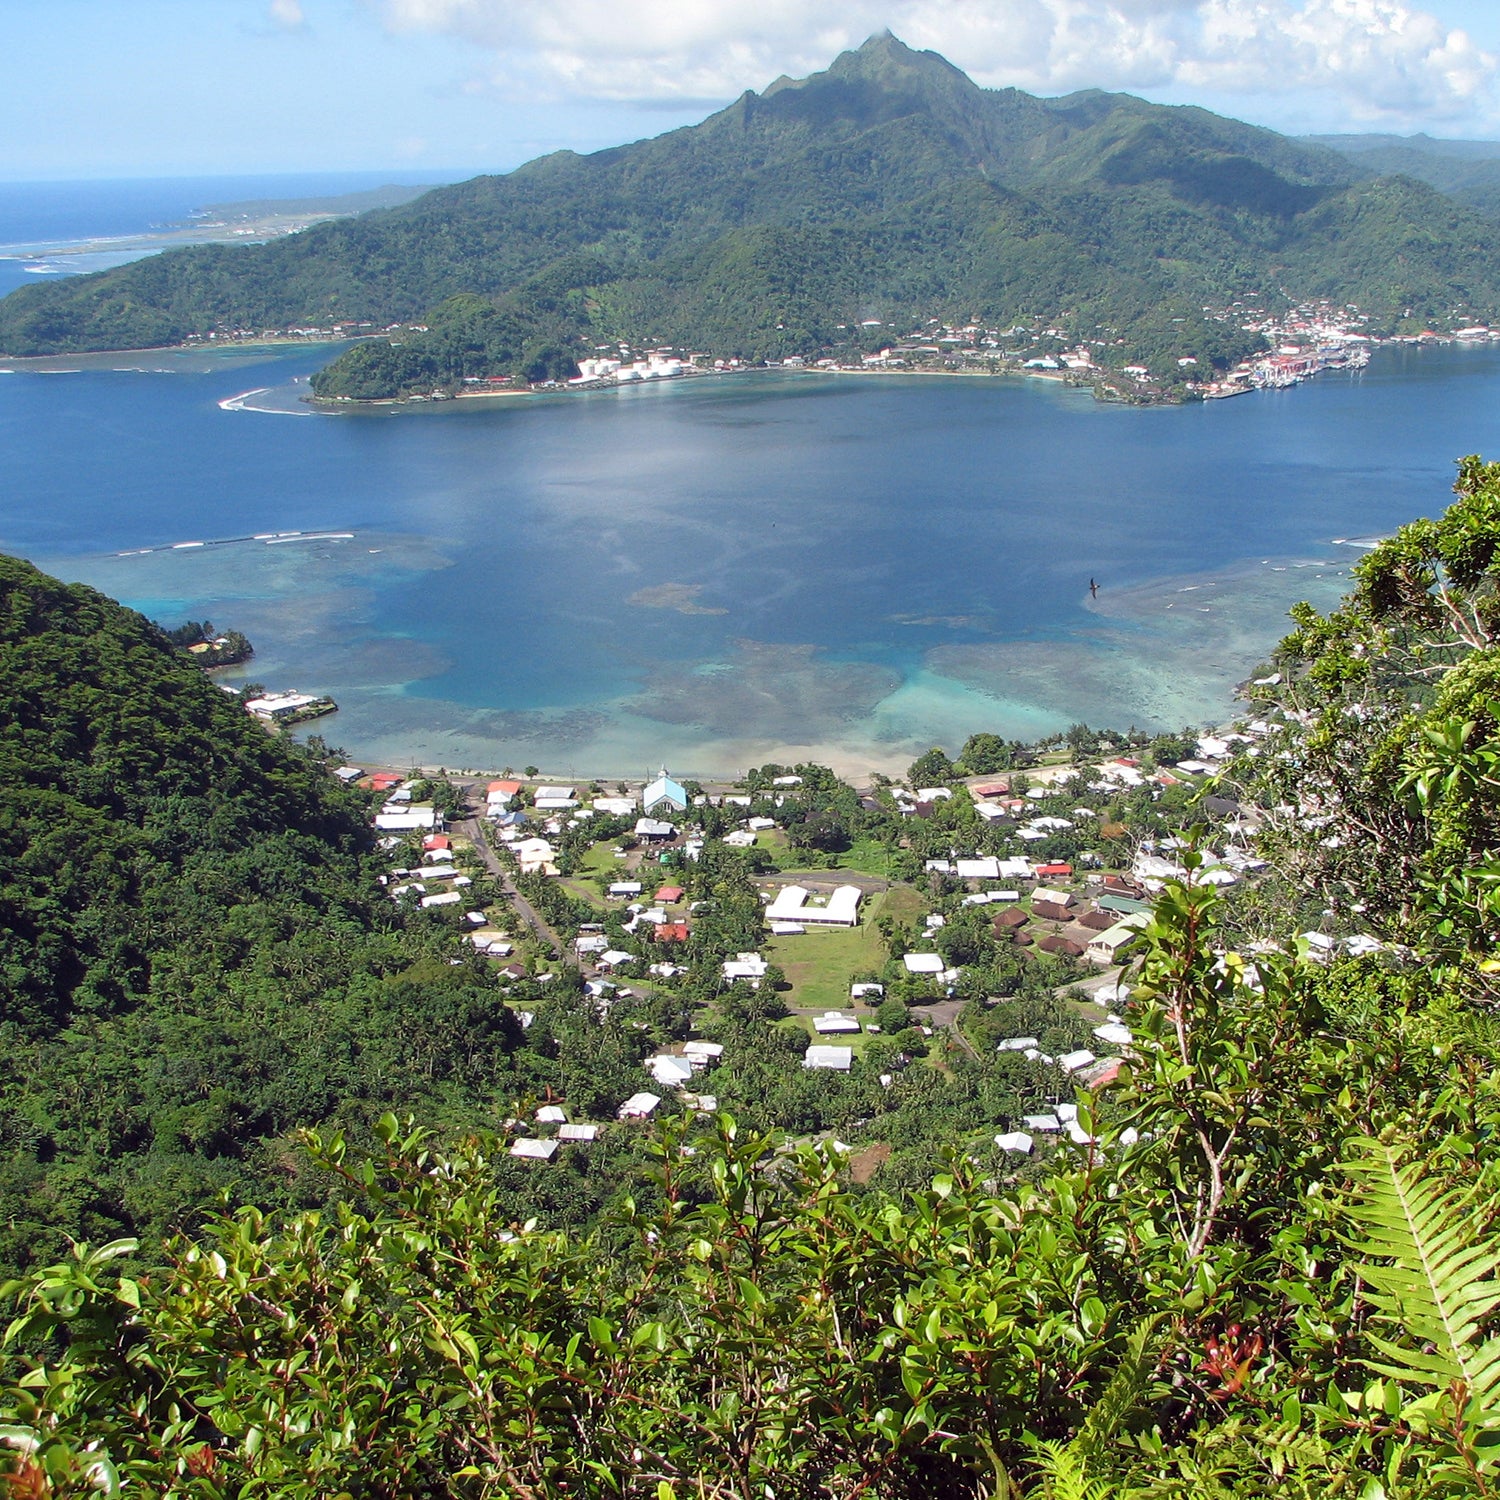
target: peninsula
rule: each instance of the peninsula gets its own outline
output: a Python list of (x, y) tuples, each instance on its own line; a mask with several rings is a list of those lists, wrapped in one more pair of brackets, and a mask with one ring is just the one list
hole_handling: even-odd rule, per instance
[(918, 327), (940, 330), (935, 347), (969, 329), (1037, 347), (1030, 359), (1084, 347), (1103, 381), (1125, 394), (1173, 400), (1269, 350), (1257, 324), (1324, 303), (1376, 335), (1442, 334), (1489, 324), (1500, 312), (1500, 262), (1489, 221), (1461, 201), (1409, 176), (1382, 176), (1358, 158), (1191, 108), (1168, 108), (1094, 90), (1055, 99), (981, 88), (936, 54), (913, 51), (886, 33), (805, 80), (780, 79), (690, 128), (587, 156), (557, 151), (510, 173), (437, 189), (403, 206), (321, 224), (262, 246), (195, 246), (101, 273), (24, 288), (0, 302), (0, 348), (12, 356), (248, 337), (316, 327), (369, 334), (315, 377), (317, 396), (368, 400), (566, 382), (595, 360), (669, 349), (689, 363), (862, 362)]

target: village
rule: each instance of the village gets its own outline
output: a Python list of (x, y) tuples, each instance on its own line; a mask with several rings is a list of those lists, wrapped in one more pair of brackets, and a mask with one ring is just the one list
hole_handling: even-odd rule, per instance
[[(981, 1125), (954, 1129), (952, 1142), (1011, 1171), (1090, 1135), (1077, 1121), (1078, 1092), (1108, 1088), (1131, 1055), (1130, 978), (1157, 891), (1173, 879), (1211, 886), (1250, 905), (1265, 866), (1254, 850), (1259, 817), (1219, 783), (1240, 756), (1254, 757), (1281, 726), (1253, 715), (1222, 731), (1135, 746), (1104, 735), (1087, 756), (1062, 745), (1021, 769), (989, 775), (950, 774), (852, 787), (821, 766), (762, 766), (737, 783), (703, 784), (669, 774), (614, 785), (341, 767), (336, 774), (370, 794), (374, 828), (392, 864), (383, 881), (393, 902), (450, 932), (455, 962), (492, 966), (522, 1029), (545, 1024), (549, 1005), (572, 1004), (626, 1033), (629, 1062), (591, 1091), (591, 1108), (550, 1094), (508, 1125), (515, 1157), (549, 1161), (563, 1149), (671, 1112), (703, 1117), (727, 1107), (854, 1122), (853, 1160), (885, 1161), (881, 1114), (928, 1081), (964, 1074), (1004, 1102)], [(1263, 925), (1262, 945), (1296, 944), (1314, 957), (1368, 950), (1373, 941), (1272, 902), (1280, 930)], [(946, 757), (934, 750), (912, 769), (943, 770)]]
[[(1327, 370), (1364, 369), (1374, 348), (1386, 343), (1419, 346), (1453, 342), (1475, 344), (1500, 341), (1500, 327), (1464, 321), (1464, 309), (1454, 309), (1448, 328), (1380, 335), (1372, 331), (1370, 317), (1355, 306), (1325, 299), (1299, 303), (1277, 313), (1267, 312), (1260, 297), (1248, 295), (1229, 304), (1201, 308), (1204, 320), (1260, 337), (1264, 350), (1219, 372), (1186, 346), (1192, 341), (1184, 329), (1181, 347), (1151, 364), (1121, 362), (1118, 351), (1127, 339), (1098, 331), (1089, 337), (1063, 319), (1040, 318), (1003, 327), (931, 317), (888, 321), (873, 316), (854, 324), (839, 324), (823, 348), (764, 360), (725, 356), (647, 340), (626, 339), (596, 344), (577, 360), (577, 374), (566, 380), (544, 380), (532, 385), (510, 374), (465, 375), (461, 388), (436, 387), (400, 398), (409, 403), (565, 390), (584, 391), (768, 370), (830, 374), (1019, 375), (1091, 388), (1099, 398), (1147, 403), (1164, 400), (1218, 399), (1296, 385)], [(211, 333), (189, 335), (185, 345), (324, 343), (383, 338), (398, 343), (429, 330), (424, 322), (378, 326), (366, 320), (264, 329), (225, 326)]]
[[(1092, 388), (1101, 398), (1146, 401), (1169, 398), (1215, 399), (1292, 386), (1327, 370), (1365, 368), (1372, 349), (1384, 343), (1417, 345), (1500, 341), (1500, 328), (1463, 323), (1462, 309), (1455, 310), (1452, 328), (1378, 337), (1371, 329), (1371, 319), (1354, 306), (1321, 300), (1297, 304), (1278, 314), (1269, 313), (1252, 297), (1220, 307), (1203, 307), (1204, 318), (1260, 337), (1264, 351), (1218, 372), (1184, 347), (1157, 365), (1123, 364), (1110, 353), (1127, 342), (1121, 337), (1080, 337), (1077, 330), (1043, 319), (1004, 328), (932, 318), (918, 319), (914, 329), (871, 316), (857, 325), (839, 324), (830, 349), (757, 361), (715, 356), (670, 345), (649, 347), (627, 341), (598, 345), (578, 363), (578, 374), (565, 382), (545, 382), (542, 388), (584, 390), (766, 369), (833, 374), (1017, 374)], [(515, 389), (510, 378), (472, 376), (459, 394), (472, 396)]]

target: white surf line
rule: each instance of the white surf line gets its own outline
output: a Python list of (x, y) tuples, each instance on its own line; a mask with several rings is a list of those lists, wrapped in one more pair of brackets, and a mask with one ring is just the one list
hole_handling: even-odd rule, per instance
[(220, 401), (216, 404), (224, 411), (245, 411), (261, 414), (294, 417), (311, 417), (332, 416), (334, 413), (309, 410), (294, 410), (268, 406), (250, 404), (255, 397), (274, 392), (277, 387), (264, 387), (246, 391)]
[(265, 393), (273, 388), (264, 387), (256, 388), (222, 400), (217, 403), (221, 410), (230, 411), (241, 411), (246, 409), (244, 403), (251, 397)]
[(117, 551), (114, 555), (120, 557), (143, 556), (170, 551), (228, 547), (253, 542), (260, 542), (270, 545), (299, 541), (344, 540), (355, 539), (356, 533), (352, 531), (329, 531), (307, 532), (292, 530), (276, 532), (259, 533), (252, 535), (189, 541)]

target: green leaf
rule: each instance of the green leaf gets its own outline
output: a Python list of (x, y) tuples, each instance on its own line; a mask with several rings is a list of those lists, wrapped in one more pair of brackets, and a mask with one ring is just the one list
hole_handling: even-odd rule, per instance
[(1426, 1178), (1423, 1164), (1403, 1161), (1395, 1143), (1366, 1140), (1364, 1158), (1350, 1167), (1361, 1188), (1349, 1205), (1365, 1234), (1352, 1248), (1365, 1259), (1355, 1268), (1383, 1322), (1398, 1330), (1399, 1340), (1371, 1334), (1369, 1340), (1386, 1359), (1366, 1362), (1379, 1373), (1441, 1391), (1460, 1381), (1477, 1405), (1483, 1425), (1500, 1424), (1500, 1339), (1481, 1336), (1500, 1303), (1500, 1250), (1491, 1239), (1476, 1237), (1470, 1206), (1458, 1191), (1444, 1191)]

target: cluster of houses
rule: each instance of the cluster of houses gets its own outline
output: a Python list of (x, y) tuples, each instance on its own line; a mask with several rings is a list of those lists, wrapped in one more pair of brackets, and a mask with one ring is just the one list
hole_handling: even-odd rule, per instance
[[(1062, 861), (951, 850), (947, 858), (927, 859), (925, 870), (967, 884), (961, 903), (985, 909), (996, 939), (1110, 968), (1127, 961), (1149, 919), (1151, 898), (1170, 879), (1230, 886), (1264, 867), (1247, 837), (1257, 831), (1257, 816), (1230, 798), (1209, 796), (1203, 806), (1215, 819), (1214, 846), (1197, 845), (1190, 872), (1181, 840), (1171, 836), (1137, 846), (1128, 868), (1111, 874)], [(1200, 736), (1190, 757), (1167, 769), (1152, 769), (1124, 754), (1078, 773), (1070, 768), (1030, 771), (1022, 794), (1004, 777), (968, 786), (977, 815), (988, 823), (1003, 821), (1022, 847), (1061, 832), (1086, 829), (1111, 837), (1088, 792), (1111, 798), (1123, 789), (1191, 783), (1212, 776), (1240, 753), (1255, 755), (1276, 726), (1255, 718), (1235, 731)], [(636, 838), (646, 844), (669, 842), (691, 860), (703, 847), (697, 831), (666, 820), (700, 802), (663, 769), (637, 794), (594, 794), (569, 784), (531, 786), (504, 776), (485, 787), (485, 814), (523, 871), (557, 874), (554, 838), (596, 816), (631, 819)], [(582, 926), (573, 951), (601, 1008), (619, 993), (626, 974), (668, 980), (685, 971), (670, 947), (690, 941), (694, 906), (665, 870), (648, 882), (632, 871), (607, 885), (607, 901), (620, 903), (634, 952), (613, 945), (602, 922)], [(460, 905), (471, 879), (458, 868), (440, 813), (395, 773), (365, 777), (353, 766), (336, 773), (382, 794), (374, 825), (391, 847), (420, 845), (420, 859), (388, 877), (392, 897), (416, 896), (423, 906)], [(863, 886), (831, 876), (763, 881), (764, 920), (773, 937), (858, 927), (867, 897)], [(1005, 1037), (997, 1048), (1056, 1071), (1059, 1079), (1093, 1088), (1108, 1082), (1133, 1038), (1120, 1012), (1128, 994), (1113, 980), (1092, 989), (1107, 1015), (1092, 1029), (1093, 1045), (1050, 1056), (1034, 1036)], [(712, 1112), (717, 1100), (693, 1087), (698, 1074), (717, 1063), (723, 1046), (700, 1039), (657, 1053), (643, 1063), (650, 1083), (619, 1107), (620, 1120), (647, 1120), (671, 1091), (693, 1110)], [(856, 1013), (858, 1003), (876, 1004), (885, 991), (877, 982), (852, 982), (849, 1008), (809, 1017), (813, 1037), (801, 1061), (807, 1070), (851, 1071), (856, 1049), (843, 1039), (880, 1026)], [(925, 920), (928, 939), (902, 955), (898, 964), (916, 990), (953, 993), (961, 975), (937, 950), (945, 916), (934, 911)], [(591, 1140), (600, 1126), (569, 1123), (558, 1104), (539, 1109), (535, 1123), (558, 1128), (517, 1138), (512, 1155), (550, 1161), (567, 1143)], [(1026, 1154), (1049, 1135), (1088, 1142), (1071, 1106), (1061, 1104), (994, 1138), (999, 1149)], [(467, 939), (478, 952), (501, 961), (514, 957), (515, 943), (482, 912), (470, 912)], [(894, 787), (890, 793), (901, 815), (924, 818), (964, 787)], [(777, 822), (749, 814), (760, 794), (730, 793), (711, 800), (746, 812), (725, 843), (747, 845)], [(722, 982), (759, 988), (771, 962), (760, 952), (739, 952), (721, 959)], [(1313, 957), (1373, 950), (1374, 940), (1307, 933), (1306, 946)], [(799, 777), (777, 777), (770, 800), (794, 796)], [(1066, 781), (1070, 802), (1056, 801)]]
[[(396, 900), (409, 895), (415, 896), (422, 908), (457, 906), (464, 902), (466, 889), (473, 884), (473, 878), (457, 866), (450, 836), (443, 833), (429, 833), (422, 840), (422, 863), (415, 867), (393, 869), (388, 878), (388, 893)], [(484, 942), (474, 944), (480, 951), (497, 956), (512, 951), (499, 934), (483, 927)], [(472, 934), (471, 941), (480, 935)]]
[[(486, 815), (524, 873), (557, 874), (556, 850), (546, 835), (558, 836), (566, 823), (584, 823), (596, 816), (626, 817), (640, 810), (633, 834), (646, 843), (660, 843), (676, 839), (679, 829), (655, 813), (687, 811), (690, 799), (682, 785), (668, 776), (664, 768), (659, 776), (646, 786), (639, 799), (628, 794), (580, 796), (580, 789), (572, 785), (538, 785), (530, 801), (534, 816), (540, 821), (541, 833), (528, 836), (522, 832), (528, 817), (514, 805), (523, 793), (523, 782), (505, 777), (489, 782), (486, 791)], [(686, 844), (684, 853), (694, 859), (703, 846), (700, 840)]]
[[(329, 697), (290, 691), (267, 694), (246, 701), (244, 706), (251, 716), (269, 723), (288, 724), (334, 712), (337, 706)], [(201, 649), (208, 650), (221, 643), (202, 643)], [(193, 646), (189, 651), (197, 651), (201, 647)]]
[(568, 1120), (566, 1111), (559, 1105), (549, 1103), (541, 1105), (535, 1112), (534, 1123), (539, 1126), (554, 1127), (551, 1135), (536, 1134), (519, 1136), (512, 1141), (509, 1153), (512, 1157), (549, 1162), (565, 1144), (588, 1144), (597, 1139), (600, 1126), (593, 1123), (573, 1123)]

